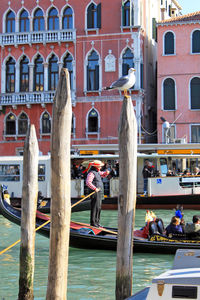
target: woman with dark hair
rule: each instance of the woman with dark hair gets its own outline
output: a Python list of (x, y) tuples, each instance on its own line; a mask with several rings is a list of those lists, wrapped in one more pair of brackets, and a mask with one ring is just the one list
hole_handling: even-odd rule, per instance
[(166, 234), (168, 237), (171, 233), (172, 235), (174, 234), (178, 234), (183, 233), (183, 229), (180, 223), (180, 218), (175, 216), (173, 216), (171, 220), (171, 222), (166, 228)]

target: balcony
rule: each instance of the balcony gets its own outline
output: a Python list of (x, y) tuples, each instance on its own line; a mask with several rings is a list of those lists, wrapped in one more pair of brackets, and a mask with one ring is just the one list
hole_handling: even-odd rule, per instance
[[(1, 107), (7, 105), (15, 106), (20, 105), (25, 105), (29, 106), (32, 104), (39, 104), (44, 105), (48, 103), (53, 103), (53, 100), (55, 95), (55, 91), (48, 91), (44, 92), (39, 92), (13, 93), (7, 94), (9, 93), (1, 94), (0, 95), (0, 105)], [(75, 91), (73, 90), (72, 89), (71, 94), (72, 105), (75, 106), (76, 101), (75, 100)]]
[(67, 29), (65, 30), (44, 31), (27, 32), (23, 32), (23, 33), (19, 32), (11, 33), (6, 33), (0, 34), (0, 42), (2, 46), (7, 46), (14, 45), (16, 46), (20, 44), (35, 44), (42, 43), (44, 44), (49, 43), (53, 43), (58, 42), (56, 43), (67, 42), (75, 42), (76, 38), (76, 30), (74, 29)]

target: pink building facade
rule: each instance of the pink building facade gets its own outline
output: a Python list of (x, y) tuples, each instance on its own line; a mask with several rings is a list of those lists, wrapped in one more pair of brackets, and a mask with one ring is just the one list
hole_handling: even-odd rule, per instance
[(70, 75), (73, 116), (72, 125), (72, 149), (89, 149), (96, 145), (97, 151), (108, 152), (113, 152), (118, 142), (118, 126), (123, 96), (119, 91), (104, 91), (103, 87), (108, 86), (119, 77), (127, 74), (129, 68), (133, 66), (136, 70), (136, 82), (134, 86), (129, 92), (132, 98), (138, 125), (138, 139), (139, 143), (145, 142), (142, 135), (142, 122), (151, 131), (155, 130), (156, 122), (156, 82), (155, 78), (156, 64), (156, 52), (157, 46), (155, 30), (155, 24), (161, 17), (161, 9), (169, 16), (173, 10), (176, 15), (180, 9), (175, 0), (166, 0), (166, 7), (160, 7), (160, 0), (151, 0), (147, 1), (139, 0), (67, 0), (36, 0), (8, 1), (2, 0), (0, 11), (0, 45), (1, 49), (0, 56), (1, 60), (0, 71), (0, 155), (17, 155), (22, 154), (28, 124), (35, 124), (38, 139), (40, 152), (46, 155), (50, 150), (50, 141), (52, 114), (52, 105), (60, 70), (63, 66), (68, 68)]
[[(190, 14), (163, 21), (158, 24), (158, 65), (157, 88), (157, 117), (158, 143), (177, 143), (175, 142), (200, 143), (200, 12)], [(170, 127), (166, 126), (165, 120), (170, 123)]]

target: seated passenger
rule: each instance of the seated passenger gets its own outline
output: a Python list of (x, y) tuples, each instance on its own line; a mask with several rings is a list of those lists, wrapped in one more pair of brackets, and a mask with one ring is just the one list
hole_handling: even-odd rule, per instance
[(185, 226), (185, 221), (183, 217), (184, 215), (183, 210), (183, 206), (178, 204), (175, 211), (175, 216), (179, 218), (180, 220), (180, 224), (182, 227), (184, 232)]
[(175, 176), (175, 175), (172, 170), (169, 169), (166, 174), (166, 176)]
[(166, 228), (166, 234), (167, 236), (175, 234), (181, 234), (183, 233), (183, 229), (181, 225), (180, 224), (180, 218), (179, 218), (175, 216), (173, 216), (171, 220), (171, 222)]
[(189, 169), (185, 169), (183, 173), (183, 176), (190, 176), (191, 174), (189, 171)]
[(198, 167), (194, 167), (193, 175), (200, 175), (200, 171)]
[(195, 236), (199, 235), (200, 237), (200, 216), (196, 215), (194, 215), (193, 218), (193, 223), (187, 223), (185, 227), (185, 232), (186, 234), (190, 234), (190, 235), (194, 234), (194, 236)]
[(10, 205), (11, 204), (10, 200), (10, 196), (8, 191), (6, 190), (3, 192), (4, 196), (4, 200)]

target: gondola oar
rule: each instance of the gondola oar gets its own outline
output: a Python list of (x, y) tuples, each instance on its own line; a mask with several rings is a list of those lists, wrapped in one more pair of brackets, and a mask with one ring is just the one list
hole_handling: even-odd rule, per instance
[(95, 191), (94, 191), (88, 195), (82, 199), (81, 199), (77, 202), (72, 205), (71, 208), (72, 208), (80, 203), (84, 200), (86, 199), (95, 193)]
[[(21, 239), (18, 240), (6, 248), (0, 252), (0, 256), (1, 255), (13, 247), (21, 241)], [(77, 205), (83, 201), (88, 198), (95, 193), (95, 191), (91, 193), (82, 199), (81, 199), (77, 202), (70, 207), (72, 208)], [(49, 223), (51, 221), (50, 219), (48, 220), (44, 223), (35, 229), (35, 231), (37, 231)]]

